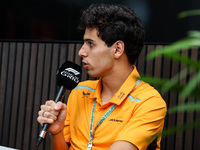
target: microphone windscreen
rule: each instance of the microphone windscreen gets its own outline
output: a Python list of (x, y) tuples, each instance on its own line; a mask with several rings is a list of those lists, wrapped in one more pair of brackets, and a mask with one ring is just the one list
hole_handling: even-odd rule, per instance
[(71, 90), (75, 88), (80, 81), (81, 79), (81, 67), (78, 65), (72, 62), (68, 61), (67, 61), (58, 69), (56, 79), (57, 77), (57, 82), (58, 86), (63, 86), (69, 90)]

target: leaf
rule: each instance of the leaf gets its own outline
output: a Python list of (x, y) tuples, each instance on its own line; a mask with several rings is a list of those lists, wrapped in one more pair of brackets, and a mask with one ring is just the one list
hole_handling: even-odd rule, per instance
[(195, 10), (185, 11), (178, 14), (178, 18), (184, 18), (189, 16), (200, 15), (200, 10), (198, 9)]
[(176, 106), (169, 108), (167, 112), (169, 114), (177, 112), (190, 111), (200, 110), (200, 102), (197, 102), (193, 103), (189, 103)]
[[(200, 47), (200, 38), (193, 38), (190, 37), (183, 39), (176, 42), (171, 45), (165, 46), (166, 47), (156, 49), (148, 54), (147, 57), (147, 59), (152, 59), (159, 56), (164, 55), (168, 55), (169, 57), (169, 53), (171, 55), (176, 52), (182, 50), (184, 50), (195, 47)], [(192, 34), (194, 35), (194, 31)]]
[(192, 59), (184, 56), (185, 55), (176, 54), (178, 53), (174, 53), (172, 54), (163, 54), (166, 56), (173, 59), (178, 61), (191, 67), (195, 69), (200, 70), (200, 63), (195, 60)]
[(165, 129), (162, 134), (162, 137), (165, 137), (173, 134), (179, 132), (183, 131), (197, 127), (199, 127), (200, 125), (200, 121), (197, 121), (189, 123), (182, 125), (180, 125), (173, 127)]
[(178, 82), (186, 76), (189, 72), (188, 73), (187, 68), (184, 69), (180, 71), (182, 72), (180, 72), (170, 79), (168, 82), (164, 83), (162, 87), (161, 88), (162, 93), (166, 93), (168, 91), (174, 86), (177, 84), (178, 84)]
[(140, 80), (142, 80), (148, 83), (153, 85), (157, 85), (159, 87), (164, 86), (162, 85), (166, 83), (166, 80), (159, 78), (152, 77), (147, 75), (143, 75), (141, 74)]
[(184, 98), (188, 97), (197, 86), (200, 81), (200, 70), (196, 73), (198, 74), (194, 76), (185, 87), (181, 93), (181, 96)]
[(192, 38), (200, 38), (200, 31), (189, 31), (188, 34), (189, 37)]
[[(163, 85), (167, 83), (168, 81), (169, 80), (159, 78), (153, 77), (147, 75), (143, 75), (141, 74), (140, 80), (144, 80), (143, 81), (148, 83), (153, 86), (158, 87), (160, 90), (163, 86)], [(186, 84), (180, 84), (176, 83), (178, 84), (173, 85), (169, 90), (175, 93), (179, 93), (188, 85)], [(193, 98), (197, 98), (195, 99), (200, 100), (200, 88), (198, 87), (196, 87), (191, 93), (189, 97)]]

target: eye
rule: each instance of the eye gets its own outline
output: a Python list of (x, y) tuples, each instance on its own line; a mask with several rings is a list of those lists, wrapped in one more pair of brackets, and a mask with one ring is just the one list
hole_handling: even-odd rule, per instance
[(91, 42), (88, 42), (90, 47), (93, 47), (95, 45)]

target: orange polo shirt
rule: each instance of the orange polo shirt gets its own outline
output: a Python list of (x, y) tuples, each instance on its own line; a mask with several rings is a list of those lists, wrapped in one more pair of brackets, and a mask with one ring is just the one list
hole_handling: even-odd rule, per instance
[[(137, 146), (139, 150), (146, 150), (149, 144), (155, 139), (156, 135), (160, 134), (162, 131), (164, 123), (164, 119), (166, 114), (166, 104), (158, 92), (152, 87), (148, 84), (144, 82), (139, 80), (137, 81), (135, 77), (139, 77), (138, 73), (135, 66), (132, 72), (118, 91), (110, 101), (102, 106), (101, 99), (101, 79), (96, 81), (85, 81), (80, 83), (71, 93), (68, 100), (67, 109), (67, 117), (65, 121), (64, 135), (66, 142), (71, 142), (70, 150), (82, 150), (87, 149), (87, 145), (90, 139), (90, 130), (91, 116), (94, 102), (96, 99), (96, 106), (94, 111), (94, 115), (93, 130), (103, 115), (111, 108), (114, 103), (118, 106), (114, 109), (111, 113), (96, 129), (93, 134), (92, 150), (108, 150), (111, 145), (116, 141), (121, 141), (119, 140), (127, 141)], [(161, 138), (159, 136), (157, 139), (157, 150), (161, 149), (160, 148), (160, 142)]]

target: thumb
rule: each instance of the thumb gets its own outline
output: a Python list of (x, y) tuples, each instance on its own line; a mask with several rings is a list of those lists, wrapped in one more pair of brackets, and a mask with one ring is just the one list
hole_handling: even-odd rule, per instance
[(55, 111), (59, 111), (59, 113), (57, 117), (57, 121), (63, 123), (65, 121), (66, 115), (66, 104), (62, 103), (63, 102), (59, 102), (55, 104), (57, 105), (54, 106)]

